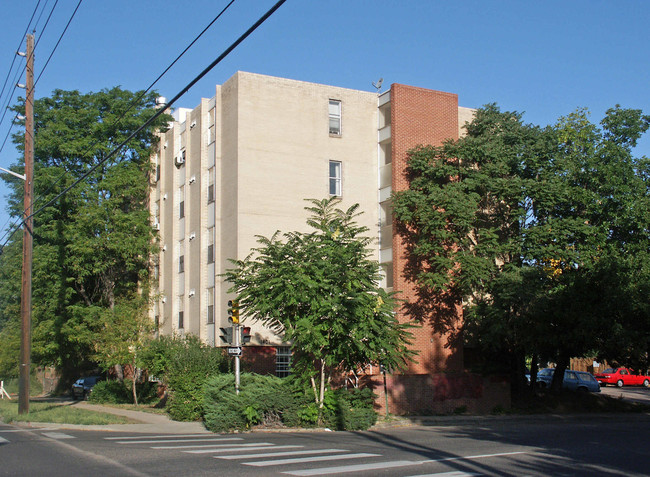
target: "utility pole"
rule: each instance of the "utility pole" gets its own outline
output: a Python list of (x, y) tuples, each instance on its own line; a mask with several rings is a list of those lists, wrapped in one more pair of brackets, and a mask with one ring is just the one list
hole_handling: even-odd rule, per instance
[(29, 412), (29, 399), (31, 360), (31, 320), (32, 298), (32, 266), (33, 232), (32, 202), (33, 194), (34, 128), (33, 113), (34, 91), (34, 35), (28, 34), (26, 38), (26, 55), (27, 59), (26, 76), (25, 123), (25, 151), (24, 216), (23, 252), (22, 275), (21, 313), (21, 336), (18, 413), (24, 414)]

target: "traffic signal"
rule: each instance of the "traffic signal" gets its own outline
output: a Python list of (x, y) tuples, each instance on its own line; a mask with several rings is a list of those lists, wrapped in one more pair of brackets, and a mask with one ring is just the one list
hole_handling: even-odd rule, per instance
[(249, 343), (251, 340), (251, 328), (249, 327), (243, 326), (245, 327), (241, 327), (241, 343), (244, 344)]
[(228, 303), (228, 313), (229, 317), (228, 319), (230, 323), (237, 324), (239, 323), (239, 304), (238, 300), (229, 300)]
[(231, 327), (227, 327), (225, 328), (221, 327), (220, 330), (220, 338), (223, 342), (228, 344), (232, 344), (233, 340), (233, 328)]

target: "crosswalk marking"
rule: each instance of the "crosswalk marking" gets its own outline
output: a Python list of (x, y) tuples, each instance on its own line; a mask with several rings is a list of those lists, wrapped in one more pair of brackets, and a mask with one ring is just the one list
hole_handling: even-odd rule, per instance
[(474, 477), (479, 476), (484, 474), (468, 473), (460, 471), (452, 471), (450, 472), (437, 473), (429, 474), (420, 474), (407, 477)]
[[(182, 452), (194, 454), (212, 453), (231, 452), (235, 452), (255, 450), (277, 449), (292, 448), (300, 448), (305, 447), (300, 445), (288, 445), (276, 446), (272, 444), (268, 443), (260, 443), (256, 444), (242, 444), (241, 447), (233, 447), (221, 449), (210, 449), (192, 450), (184, 451)], [(249, 446), (251, 447), (244, 447)]]
[[(240, 455), (218, 456), (214, 457), (220, 459), (232, 460), (252, 458), (274, 457), (316, 454), (330, 453), (347, 452), (347, 450), (341, 449), (311, 449), (313, 450), (292, 451), (249, 454)], [(283, 446), (278, 446), (276, 447), (272, 447), (273, 450)], [(193, 452), (192, 450), (187, 452)]]
[[(233, 444), (219, 444), (185, 445), (163, 446), (152, 446), (151, 449), (198, 449), (202, 448), (215, 449), (224, 448), (229, 449), (236, 450), (240, 448), (248, 448), (256, 446), (264, 446), (260, 448), (271, 446), (274, 444), (263, 442), (261, 443)], [(190, 453), (202, 453), (198, 451), (184, 451)]]
[(0, 437), (0, 444), (6, 443), (10, 443), (8, 442), (10, 441), (4, 438)]
[(421, 464), (417, 461), (389, 461), (387, 462), (381, 462), (344, 466), (329, 467), (313, 469), (307, 469), (282, 472), (285, 474), (299, 476), (310, 476), (352, 472), (368, 470), (392, 468)]
[(347, 473), (379, 469), (421, 465), (423, 464), (461, 460), (471, 460), (522, 454), (526, 452), (514, 452), (452, 457), (419, 461), (394, 461), (352, 465), (313, 469), (308, 469), (282, 472), (289, 475), (302, 476), (324, 475), (338, 473)]
[(74, 439), (75, 437), (70, 435), (58, 432), (46, 432), (41, 435), (54, 439)]
[(189, 439), (168, 439), (160, 440), (162, 439), (152, 440), (136, 440), (126, 441), (122, 442), (118, 441), (119, 444), (140, 444), (163, 443), (188, 442), (203, 442), (214, 441), (216, 442), (225, 441), (244, 440), (240, 438), (223, 438), (207, 437), (209, 438)]
[[(149, 439), (160, 439), (175, 438), (202, 437), (211, 436), (211, 434), (203, 433), (197, 434), (184, 434), (186, 435), (178, 434), (164, 434), (158, 435), (136, 436), (112, 437), (105, 437), (106, 440), (126, 440)], [(243, 440), (243, 438), (238, 437), (236, 438), (222, 438), (225, 440)]]
[(356, 454), (333, 455), (325, 456), (319, 456), (302, 458), (284, 459), (273, 460), (244, 463), (244, 465), (255, 466), (266, 466), (313, 462), (332, 460), (353, 459), (367, 457), (373, 457), (380, 456), (380, 454), (364, 453), (358, 453)]

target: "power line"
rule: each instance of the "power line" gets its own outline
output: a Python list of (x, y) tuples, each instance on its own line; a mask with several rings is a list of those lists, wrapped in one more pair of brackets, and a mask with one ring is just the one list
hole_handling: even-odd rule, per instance
[[(247, 30), (191, 81), (167, 103), (167, 107), (171, 107), (179, 99), (192, 87), (206, 75), (249, 36), (286, 2), (286, 0), (280, 0), (272, 7)], [(21, 225), (27, 220), (39, 213), (86, 179), (92, 173), (116, 154), (132, 139), (139, 133), (164, 113), (165, 109), (160, 109), (150, 118), (132, 133), (121, 143), (117, 146), (105, 157), (91, 168), (79, 178), (43, 205), (21, 221)], [(2, 245), (3, 249), (7, 242)]]
[[(79, 0), (78, 4), (72, 14), (59, 38), (53, 49), (45, 63), (41, 71), (34, 84), (34, 88), (35, 87), (48, 65), (52, 57), (56, 51), (59, 45), (78, 10), (83, 0)], [(56, 3), (52, 10), (53, 11), (56, 6)], [(48, 19), (49, 22), (49, 16)]]
[[(24, 38), (25, 38), (40, 4), (41, 0), (39, 0), (34, 10), (23, 35), (21, 36), (20, 41), (17, 48), (16, 47), (16, 52), (20, 50)], [(0, 92), (0, 101), (3, 95), (12, 71), (14, 64), (16, 60), (16, 55), (15, 53), (12, 61), (11, 65), (8, 71), (1, 91)], [(0, 124), (2, 122), (0, 119)]]
[[(15, 87), (14, 89), (7, 99), (2, 117), (0, 120), (0, 125), (1, 125), (6, 115), (6, 112), (13, 98), (13, 94), (15, 93)], [(58, 4), (58, 0), (56, 0), (41, 31), (41, 35), (45, 32), (53, 13), (55, 9)], [(37, 20), (34, 25), (34, 32), (38, 24), (43, 13), (44, 12), (48, 2), (46, 1)], [(14, 78), (14, 85), (18, 78), (25, 72), (26, 65), (19, 71)], [(33, 49), (36, 50), (41, 37), (39, 39)], [(31, 19), (28, 25), (27, 30), (31, 24)], [(27, 58), (27, 62), (31, 59)], [(2, 152), (2, 148), (0, 148), (0, 152)], [(30, 56), (34, 54), (33, 51)], [(33, 14), (32, 17), (33, 20)], [(21, 42), (22, 45), (22, 39)]]
[[(153, 87), (209, 29), (229, 8), (236, 0), (231, 0), (215, 17), (170, 64), (139, 96), (132, 101), (128, 109), (124, 111), (120, 117), (110, 127), (117, 127), (121, 121), (135, 106)], [(80, 0), (57, 43), (35, 83), (39, 80), (62, 38), (81, 4), (82, 0)], [(67, 173), (63, 173), (41, 194), (34, 201), (34, 203), (38, 202), (41, 198), (52, 190), (61, 180)], [(15, 119), (14, 119), (5, 139), (0, 147), (0, 152), (2, 151), (10, 134), (11, 130), (15, 124)], [(5, 244), (10, 240), (14, 232), (18, 229), (14, 229), (6, 240)], [(98, 140), (87, 148), (90, 150), (100, 141)], [(4, 229), (11, 219), (10, 217), (2, 228)], [(19, 222), (15, 222), (12, 227), (16, 226)], [(29, 211), (24, 210), (23, 216)], [(7, 229), (5, 236), (10, 232)], [(0, 240), (4, 240), (4, 235)]]
[[(58, 0), (56, 1), (50, 12), (43, 28), (41, 31), (41, 35), (37, 41), (35, 46), (34, 51), (37, 48), (43, 33), (44, 33), (48, 25), (54, 11), (58, 4)], [(42, 74), (45, 68), (49, 62), (56, 48), (61, 40), (63, 35), (67, 29), (72, 19), (72, 17), (66, 26), (64, 31), (60, 37), (54, 49), (51, 53), (41, 73), (34, 84), (34, 87)], [(0, 125), (1, 125), (6, 115), (6, 113), (13, 98), (15, 91), (15, 87), (12, 93), (8, 97), (5, 105), (2, 117), (0, 119)], [(19, 71), (14, 78), (14, 85), (17, 81), (18, 77), (22, 76), (25, 71), (26, 65)], [(47, 0), (41, 11), (41, 14), (34, 26), (35, 29), (47, 5)], [(6, 138), (1, 147), (0, 148), (0, 153), (4, 148), (6, 142)], [(73, 18), (82, 0), (80, 0), (75, 11), (72, 16)], [(12, 126), (10, 126), (10, 131), (14, 124), (12, 120)], [(27, 28), (29, 30), (29, 24)], [(29, 57), (27, 60), (29, 61)], [(31, 19), (30, 22), (31, 25)]]
[[(184, 55), (207, 31), (228, 9), (236, 0), (231, 0), (219, 13), (192, 41), (167, 67), (152, 83), (135, 98), (131, 102), (129, 106), (115, 122), (109, 127), (117, 128), (122, 120), (135, 106), (155, 85)], [(38, 202), (40, 198), (50, 192), (60, 181), (67, 174), (63, 172), (48, 188), (48, 189), (37, 197), (34, 202)], [(98, 140), (88, 147), (88, 151), (92, 150), (100, 141)], [(38, 76), (37, 82), (41, 75)], [(2, 149), (0, 146), (0, 152)]]

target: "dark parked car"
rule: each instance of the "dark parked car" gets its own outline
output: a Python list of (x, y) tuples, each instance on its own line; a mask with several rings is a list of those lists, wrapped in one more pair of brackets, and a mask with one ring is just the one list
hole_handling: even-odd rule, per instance
[(103, 379), (101, 376), (91, 376), (78, 379), (72, 386), (71, 390), (72, 398), (75, 399), (87, 399), (92, 390), (92, 389), (95, 384)]
[[(582, 391), (601, 392), (600, 385), (593, 375), (587, 372), (565, 370), (565, 373), (563, 383), (563, 388), (566, 389), (578, 391)], [(553, 368), (546, 368), (539, 371), (537, 377), (537, 382), (540, 387), (550, 387), (555, 369)]]

